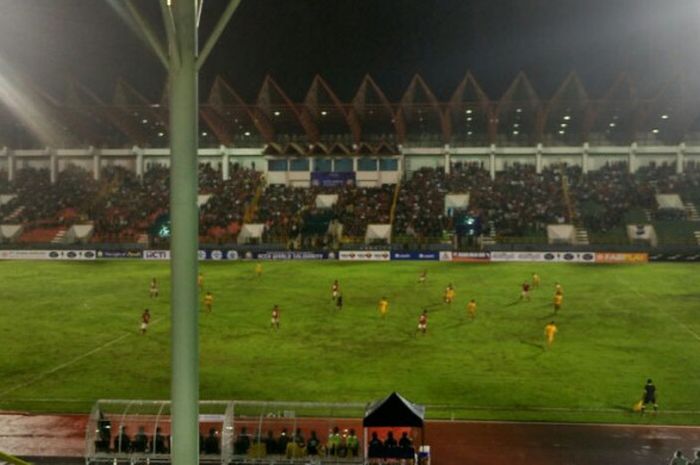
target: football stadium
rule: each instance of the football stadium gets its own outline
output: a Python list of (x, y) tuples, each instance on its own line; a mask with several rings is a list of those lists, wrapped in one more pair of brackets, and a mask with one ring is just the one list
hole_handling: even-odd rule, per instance
[[(641, 11), (664, 23), (663, 35), (624, 8), (577, 5), (574, 14), (548, 0), (514, 2), (506, 8), (482, 1), (396, 2), (339, 1), (335, 12), (325, 2), (290, 0), (206, 2), (202, 0), (105, 1), (89, 7), (77, 0), (7, 0), (0, 13), (0, 119), (0, 332), (0, 464), (438, 464), (700, 464), (700, 131), (700, 87), (693, 67), (668, 66), (656, 73), (665, 57), (693, 49), (688, 3), (641, 2)], [(457, 74), (439, 59), (411, 47), (381, 65), (398, 67), (395, 78), (371, 59), (391, 49), (357, 39), (352, 46), (336, 44), (351, 21), (380, 16), (357, 28), (389, 40), (411, 25), (423, 39), (453, 43), (422, 23), (467, 21), (474, 32), (468, 43), (533, 34), (524, 24), (545, 10), (563, 24), (601, 22), (624, 17), (649, 39), (635, 56), (636, 38), (586, 38), (632, 55), (623, 63), (571, 44), (578, 58), (556, 58), (555, 46), (539, 42), (546, 57), (497, 61), (496, 73), (465, 58)], [(16, 64), (27, 50), (2, 38), (16, 33), (12, 21), (24, 21), (24, 40), (34, 37), (46, 47), (37, 66), (53, 70), (48, 81)], [(249, 46), (256, 52), (246, 78), (231, 78), (229, 50)], [(300, 53), (298, 42), (334, 57), (327, 63), (310, 55), (285, 73), (285, 53)], [(263, 35), (279, 36), (279, 50), (254, 43), (272, 10), (279, 11)], [(491, 31), (486, 25), (494, 18), (513, 22), (514, 31)], [(131, 69), (76, 66), (84, 58)], [(579, 58), (592, 65), (586, 72), (563, 70)], [(338, 34), (326, 43), (306, 23)], [(356, 69), (349, 75), (336, 58), (344, 52)], [(381, 14), (401, 10), (394, 28)], [(541, 37), (569, 41), (549, 30)], [(521, 68), (503, 79), (502, 67)], [(77, 68), (61, 75), (63, 61)], [(88, 28), (83, 39), (71, 27)]]

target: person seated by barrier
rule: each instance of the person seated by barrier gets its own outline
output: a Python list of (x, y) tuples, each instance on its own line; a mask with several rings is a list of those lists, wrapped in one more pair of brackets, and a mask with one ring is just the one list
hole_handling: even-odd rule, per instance
[(393, 435), (393, 431), (389, 431), (385, 440), (383, 444), (384, 446), (384, 457), (389, 458), (398, 458), (398, 445), (396, 440)]
[(275, 453), (278, 454), (285, 454), (287, 450), (287, 447), (290, 441), (290, 437), (289, 436), (286, 428), (283, 428), (277, 441)]
[(250, 436), (247, 431), (247, 429), (244, 425), (241, 429), (240, 433), (236, 439), (234, 443), (234, 454), (239, 455), (243, 455), (247, 454), (251, 444)]
[(341, 437), (339, 429), (336, 425), (329, 434), (327, 442), (327, 449), (328, 455), (333, 456), (338, 456), (341, 444)]
[(97, 452), (107, 452), (110, 450), (111, 440), (111, 421), (105, 418), (103, 413), (100, 410), (99, 414), (98, 427), (98, 436), (95, 442), (95, 447)]
[(297, 444), (299, 447), (304, 448), (306, 444), (306, 442), (302, 432), (300, 428), (297, 428), (295, 432), (293, 440), (295, 444)]
[(167, 438), (163, 435), (160, 427), (157, 427), (154, 437), (153, 437), (149, 446), (149, 451), (158, 454), (164, 454), (168, 452), (167, 442)]
[(368, 445), (368, 458), (377, 458), (379, 459), (384, 457), (384, 444), (378, 437), (377, 433), (373, 431), (371, 439)]
[(277, 449), (277, 442), (275, 438), (274, 439), (274, 434), (272, 430), (268, 430), (267, 435), (263, 441), (265, 445), (265, 450), (268, 455), (276, 453)]
[(114, 439), (114, 451), (120, 453), (125, 453), (131, 451), (131, 440), (126, 430), (126, 426), (121, 426), (118, 435)]
[(216, 428), (211, 427), (209, 433), (204, 442), (204, 454), (220, 454), (221, 452), (219, 439)]
[(353, 457), (357, 457), (359, 453), (359, 439), (356, 434), (354, 429), (350, 429), (348, 435), (346, 439), (346, 447), (348, 455)]
[(317, 437), (316, 432), (312, 430), (310, 434), (310, 437), (306, 444), (306, 453), (311, 456), (315, 456), (319, 454), (319, 448), (321, 445), (321, 443)]
[(414, 457), (415, 453), (413, 446), (412, 441), (409, 437), (407, 432), (403, 432), (401, 437), (398, 442), (399, 450), (399, 454), (400, 458), (409, 459)]
[(139, 426), (137, 432), (132, 441), (132, 452), (142, 453), (146, 452), (146, 450), (148, 443), (148, 437), (145, 432), (145, 426)]

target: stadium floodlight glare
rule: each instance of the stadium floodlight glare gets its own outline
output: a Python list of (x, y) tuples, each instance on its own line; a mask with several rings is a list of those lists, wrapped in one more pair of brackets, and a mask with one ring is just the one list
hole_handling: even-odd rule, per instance
[(321, 115), (324, 116), (328, 115), (327, 114), (327, 111), (323, 110), (325, 111), (321, 111)]
[(468, 131), (467, 135), (470, 136), (474, 133), (472, 131)]
[(611, 128), (612, 128), (616, 127), (616, 123), (612, 122), (609, 124), (610, 129)]
[(244, 136), (248, 137), (249, 136), (252, 134), (248, 131), (247, 130), (244, 134)]
[(669, 115), (667, 114), (663, 114), (662, 116), (661, 114), (661, 119), (665, 120), (669, 119)]
[(200, 134), (204, 137), (205, 137), (209, 134), (205, 131)]
[(562, 123), (559, 125), (563, 128), (566, 128), (567, 126), (567, 124), (566, 123)]
[(571, 119), (571, 116), (567, 115), (566, 114), (563, 118), (563, 120), (568, 121)]
[(162, 132), (158, 132), (158, 136), (160, 137), (163, 137), (164, 135), (164, 133)]
[(522, 109), (521, 108), (517, 108), (516, 111), (517, 113), (521, 113), (522, 111)]
[(513, 135), (517, 135), (515, 136), (519, 135), (519, 131), (513, 131)]
[(654, 134), (658, 134), (660, 132), (658, 128), (653, 128), (651, 132)]
[(565, 133), (565, 131), (564, 130), (560, 130), (559, 133), (560, 135), (564, 135)]
[(468, 117), (467, 120), (467, 121), (471, 122), (472, 121), (472, 117)]
[(279, 111), (275, 111), (274, 114), (274, 116), (280, 116), (281, 112)]
[(469, 115), (472, 114), (472, 110), (470, 109), (468, 109), (464, 112)]
[(142, 119), (142, 123), (144, 124), (147, 124), (148, 122), (148, 120), (146, 119)]

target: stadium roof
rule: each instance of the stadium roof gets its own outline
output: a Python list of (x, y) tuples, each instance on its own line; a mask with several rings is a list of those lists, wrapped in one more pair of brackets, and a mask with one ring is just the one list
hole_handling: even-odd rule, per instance
[[(555, 145), (575, 145), (600, 139), (609, 145), (626, 145), (647, 136), (661, 144), (677, 144), (700, 129), (700, 98), (682, 75), (662, 84), (651, 95), (639, 95), (631, 79), (622, 73), (603, 95), (591, 96), (576, 73), (571, 73), (551, 96), (539, 96), (525, 73), (518, 74), (502, 96), (486, 95), (475, 76), (468, 72), (447, 101), (440, 101), (427, 82), (419, 75), (414, 76), (399, 101), (390, 101), (372, 77), (365, 75), (351, 101), (342, 101), (319, 74), (313, 78), (302, 101), (294, 102), (270, 75), (264, 79), (256, 98), (245, 101), (231, 84), (218, 76), (203, 96), (200, 112), (200, 146), (262, 146), (269, 143), (325, 144), (327, 154), (335, 144), (358, 148), (363, 142), (416, 145), (529, 145), (540, 143)], [(0, 145), (14, 148), (95, 146), (100, 147), (140, 146), (155, 147), (166, 145), (168, 129), (167, 85), (158, 101), (149, 100), (124, 80), (118, 80), (111, 101), (105, 102), (89, 89), (75, 81), (69, 81), (60, 99), (25, 83), (14, 90), (26, 103), (19, 109), (4, 102), (0, 103)], [(30, 122), (24, 114), (29, 106), (35, 112)], [(35, 127), (37, 119), (43, 120), (43, 131)]]

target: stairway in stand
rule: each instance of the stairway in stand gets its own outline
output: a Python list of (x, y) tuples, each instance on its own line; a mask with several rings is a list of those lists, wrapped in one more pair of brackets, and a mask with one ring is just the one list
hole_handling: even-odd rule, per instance
[(481, 245), (484, 246), (494, 245), (497, 243), (495, 225), (493, 221), (489, 221), (489, 231), (488, 235), (480, 235)]
[(138, 236), (137, 243), (143, 245), (148, 246), (149, 242), (149, 239), (148, 234), (144, 233), (143, 233)]
[(697, 209), (694, 203), (690, 202), (685, 202), (684, 207), (688, 220), (692, 221), (696, 221), (700, 222), (700, 214)]
[(581, 227), (576, 227), (575, 230), (575, 244), (578, 245), (588, 245), (590, 244), (587, 230), (585, 228)]
[(15, 221), (21, 215), (25, 208), (24, 206), (19, 206), (11, 213), (3, 219), (3, 222), (7, 223), (11, 223)]
[(67, 228), (63, 227), (60, 227), (62, 228), (58, 230), (54, 236), (51, 241), (52, 244), (60, 244), (65, 242), (65, 236), (67, 232)]

